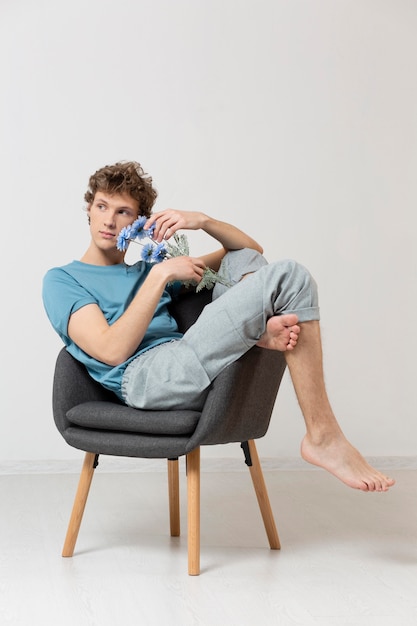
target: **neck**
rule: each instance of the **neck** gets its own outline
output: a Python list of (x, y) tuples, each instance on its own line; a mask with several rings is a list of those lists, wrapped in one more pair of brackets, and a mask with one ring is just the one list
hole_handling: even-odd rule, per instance
[(105, 251), (98, 248), (91, 244), (89, 247), (81, 258), (81, 262), (94, 265), (101, 265), (105, 266), (121, 264), (124, 261), (125, 253), (120, 251), (116, 249), (109, 251), (110, 250)]

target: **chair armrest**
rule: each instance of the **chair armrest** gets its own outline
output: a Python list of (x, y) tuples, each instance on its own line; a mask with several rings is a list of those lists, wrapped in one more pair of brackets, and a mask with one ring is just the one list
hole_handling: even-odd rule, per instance
[(79, 362), (67, 352), (66, 348), (62, 348), (59, 353), (56, 362), (53, 383), (53, 389), (52, 400), (54, 420), (59, 431), (63, 434), (66, 429), (70, 424), (66, 416), (67, 413), (71, 408), (84, 402), (97, 401), (104, 401), (121, 404), (116, 395), (107, 390), (89, 376), (83, 364)]
[(205, 445), (234, 442), (239, 442), (262, 437), (267, 431), (278, 391), (286, 366), (286, 362), (282, 352), (263, 349), (255, 346), (234, 363), (229, 366), (213, 381), (204, 406), (198, 425), (188, 444), (189, 451), (200, 445)]

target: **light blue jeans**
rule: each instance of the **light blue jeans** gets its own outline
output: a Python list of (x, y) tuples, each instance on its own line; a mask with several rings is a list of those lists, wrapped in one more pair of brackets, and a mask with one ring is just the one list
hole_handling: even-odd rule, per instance
[(265, 330), (267, 321), (271, 316), (292, 313), (296, 313), (300, 322), (319, 320), (319, 309), (316, 283), (306, 268), (291, 259), (268, 264), (262, 256), (253, 250), (244, 249), (230, 252), (224, 258), (219, 272), (234, 285), (229, 288), (216, 284), (213, 290), (213, 301), (205, 307), (197, 321), (184, 335), (182, 339), (162, 344), (142, 354), (128, 365), (125, 371), (122, 382), (122, 394), (127, 405), (144, 409), (202, 409), (210, 383), (226, 367), (255, 345)]

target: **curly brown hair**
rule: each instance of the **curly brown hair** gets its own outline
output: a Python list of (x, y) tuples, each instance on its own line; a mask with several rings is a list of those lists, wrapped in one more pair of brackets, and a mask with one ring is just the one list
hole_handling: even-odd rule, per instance
[(112, 165), (108, 165), (96, 171), (89, 179), (89, 186), (84, 196), (85, 201), (90, 205), (93, 201), (96, 193), (99, 191), (110, 194), (121, 194), (126, 193), (139, 202), (139, 214), (149, 218), (151, 211), (157, 197), (157, 192), (152, 185), (152, 179), (149, 175), (145, 173), (142, 167), (138, 162), (132, 161), (123, 161)]

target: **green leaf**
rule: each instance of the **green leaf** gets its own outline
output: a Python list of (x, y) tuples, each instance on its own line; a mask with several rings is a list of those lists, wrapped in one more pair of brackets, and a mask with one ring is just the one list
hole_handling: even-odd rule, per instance
[(167, 240), (166, 245), (169, 255), (172, 257), (185, 256), (189, 256), (189, 246), (187, 238), (184, 234), (175, 233), (173, 237), (175, 242), (175, 244)]

